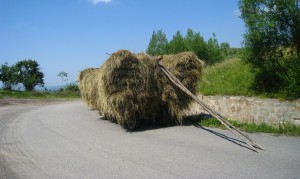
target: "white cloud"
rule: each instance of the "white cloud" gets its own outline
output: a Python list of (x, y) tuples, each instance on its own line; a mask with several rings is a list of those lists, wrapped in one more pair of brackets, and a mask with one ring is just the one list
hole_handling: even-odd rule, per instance
[(107, 4), (113, 1), (111, 0), (90, 0), (88, 1), (95, 5), (99, 3), (102, 3)]

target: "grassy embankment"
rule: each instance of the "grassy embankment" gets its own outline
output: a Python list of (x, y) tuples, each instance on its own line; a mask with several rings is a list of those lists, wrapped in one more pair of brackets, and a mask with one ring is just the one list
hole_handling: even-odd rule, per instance
[(250, 67), (242, 62), (240, 58), (236, 57), (228, 59), (221, 63), (218, 63), (214, 65), (205, 67), (204, 70), (204, 74), (202, 80), (199, 82), (198, 89), (203, 95), (224, 95), (245, 96), (253, 96), (257, 94), (251, 89), (251, 85), (254, 80), (254, 75), (250, 71)]
[[(279, 94), (266, 94), (255, 91), (251, 88), (254, 80), (254, 75), (251, 71), (249, 66), (243, 63), (239, 57), (233, 57), (222, 62), (211, 66), (205, 67), (203, 79), (199, 82), (198, 89), (203, 95), (221, 95), (244, 96), (254, 96), (262, 98), (271, 97), (276, 97), (282, 100), (281, 95)], [(230, 120), (230, 123), (244, 131), (252, 133), (252, 132), (273, 133), (271, 134), (281, 135), (300, 136), (300, 127), (290, 123), (273, 125), (273, 126), (266, 124), (242, 123), (235, 121)], [(222, 128), (225, 129), (220, 122), (213, 118), (207, 119), (197, 119), (197, 124), (202, 126)]]

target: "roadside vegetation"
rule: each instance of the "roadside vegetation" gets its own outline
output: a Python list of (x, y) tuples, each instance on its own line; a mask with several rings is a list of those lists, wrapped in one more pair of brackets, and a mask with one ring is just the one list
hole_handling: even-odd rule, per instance
[(32, 99), (44, 99), (53, 98), (74, 99), (79, 98), (81, 97), (78, 85), (74, 84), (72, 84), (65, 86), (65, 87), (55, 91), (29, 91), (9, 90), (5, 90), (1, 89), (0, 92), (0, 99), (3, 98), (9, 97), (13, 98)]
[(243, 49), (239, 55), (241, 59), (237, 58), (232, 58), (223, 62), (219, 61), (213, 65), (210, 63), (205, 63), (212, 66), (205, 67), (204, 74), (204, 78), (198, 85), (199, 92), (205, 95), (232, 95), (255, 96), (270, 98), (275, 98), (285, 100), (292, 100), (300, 98), (300, 25), (300, 10), (299, 1), (295, 0), (290, 1), (268, 0), (264, 1), (250, 0), (239, 0), (239, 6), (242, 20), (244, 20), (246, 28), (246, 33), (244, 34)]
[[(292, 100), (300, 98), (300, 16), (300, 11), (299, 0), (284, 1), (276, 0), (268, 0), (264, 1), (252, 0), (240, 0), (239, 5), (241, 16), (245, 23), (246, 31), (244, 35), (243, 49), (240, 55), (241, 59), (236, 57), (218, 63), (210, 66), (207, 66), (204, 70), (204, 76), (198, 87), (199, 92), (205, 95), (232, 95), (255, 96), (281, 99), (284, 100)], [(290, 123), (268, 124), (242, 123), (235, 121), (229, 121), (232, 125), (241, 129), (247, 132), (257, 132), (270, 133), (280, 135), (300, 136), (300, 126)], [(198, 119), (197, 125), (211, 127), (218, 127), (223, 128), (220, 122), (213, 118), (208, 119)]]
[(236, 57), (231, 57), (227, 59), (223, 62), (215, 64), (211, 66), (206, 66), (204, 69), (203, 76), (201, 80), (198, 85), (198, 90), (201, 94), (206, 95), (222, 95), (245, 96), (255, 96), (255, 91), (251, 90), (251, 86), (254, 80), (254, 75), (251, 73), (249, 65), (243, 63), (239, 57), (235, 56)]
[[(240, 122), (232, 120), (228, 121), (234, 126), (242, 130), (243, 131), (250, 133), (269, 133), (275, 135), (299, 136), (300, 136), (300, 126), (295, 124), (287, 123), (274, 124), (274, 125), (264, 123), (258, 124), (252, 123)], [(195, 121), (196, 119), (196, 125), (202, 126), (205, 127), (217, 128), (226, 129), (225, 126), (220, 123), (217, 119), (213, 118), (206, 118), (206, 119), (198, 117), (200, 118), (195, 117), (197, 118), (192, 120)]]
[(290, 95), (286, 95), (285, 91), (271, 91), (267, 92), (263, 90), (260, 90), (255, 87), (255, 83), (256, 79), (255, 73), (253, 73), (250, 65), (246, 63), (238, 56), (232, 56), (227, 58), (222, 62), (209, 66), (205, 66), (202, 79), (198, 82), (198, 92), (202, 94), (207, 96), (212, 95), (218, 95), (241, 96), (253, 96), (261, 98), (273, 98), (281, 100), (290, 100), (297, 99), (297, 96)]
[[(250, 65), (243, 62), (238, 56), (234, 56), (224, 60), (223, 62), (208, 66), (204, 68), (204, 75), (198, 85), (198, 90), (201, 94), (206, 95), (220, 95), (243, 96), (254, 96), (262, 98), (275, 98), (283, 100), (287, 100), (286, 95), (282, 93), (278, 92), (267, 93), (263, 91), (255, 91), (255, 88), (253, 88), (253, 84), (255, 80), (255, 74), (251, 72)], [(240, 122), (233, 120), (228, 120), (232, 125), (246, 132), (253, 133), (270, 133), (274, 135), (300, 136), (300, 126), (290, 123), (283, 123), (277, 124), (272, 125), (264, 123), (259, 124), (251, 123)], [(227, 129), (217, 119), (213, 118), (209, 118), (205, 119), (198, 117), (192, 117), (196, 124), (200, 126), (216, 128)]]
[(0, 81), (2, 81), (4, 90), (12, 90), (16, 85), (21, 84), (22, 84), (26, 91), (33, 91), (36, 85), (37, 86), (43, 86), (44, 84), (44, 73), (41, 71), (39, 63), (35, 60), (30, 59), (26, 59), (24, 60), (18, 61), (16, 64), (10, 65), (7, 63), (2, 64), (0, 67)]
[(251, 71), (255, 77), (252, 85), (255, 90), (261, 93), (279, 94), (286, 99), (295, 99), (300, 98), (300, 8), (299, 0), (291, 0), (287, 1), (277, 0), (267, 0), (263, 1), (255, 0), (239, 0), (239, 7), (241, 14), (241, 19), (245, 22), (246, 32), (244, 35), (244, 48), (241, 59), (251, 66)]
[[(46, 89), (46, 87), (44, 91), (39, 91), (35, 90), (35, 86), (44, 87), (44, 73), (41, 71), (39, 63), (35, 60), (27, 59), (16, 62), (18, 63), (11, 65), (5, 63), (0, 66), (0, 80), (4, 86), (0, 90), (0, 99), (5, 97), (18, 98), (44, 99), (47, 98), (62, 98), (66, 99), (79, 98), (81, 97), (79, 88), (77, 84), (70, 84), (66, 85), (63, 83), (68, 81), (68, 74), (62, 71), (58, 75), (62, 80), (62, 85), (63, 87), (59, 89), (54, 91), (50, 91)], [(23, 87), (24, 90), (14, 90), (19, 86)]]

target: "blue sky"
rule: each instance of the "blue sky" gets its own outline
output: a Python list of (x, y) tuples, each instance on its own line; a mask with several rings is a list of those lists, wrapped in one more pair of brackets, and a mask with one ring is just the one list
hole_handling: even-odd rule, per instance
[(70, 82), (76, 81), (79, 72), (84, 69), (90, 67), (99, 67), (108, 57), (107, 53), (111, 53), (120, 49), (125, 49), (135, 52), (145, 51), (153, 31), (161, 29), (166, 33), (169, 41), (178, 29), (185, 35), (187, 29), (190, 28), (204, 36), (206, 40), (215, 32), (220, 43), (227, 41), (233, 47), (241, 47), (242, 35), (245, 31), (244, 25), (241, 19), (238, 18), (238, 0), (118, 0), (0, 0), (0, 64), (7, 62), (11, 65), (20, 60), (27, 59), (36, 59), (45, 75), (45, 80), (46, 86), (52, 86), (61, 84), (61, 79), (57, 76), (60, 71), (64, 71), (68, 73), (68, 77)]

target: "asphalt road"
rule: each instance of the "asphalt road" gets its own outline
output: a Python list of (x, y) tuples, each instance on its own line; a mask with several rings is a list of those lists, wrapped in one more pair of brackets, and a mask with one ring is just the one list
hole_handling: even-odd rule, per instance
[(285, 178), (300, 178), (300, 138), (283, 136), (277, 137), (264, 134), (249, 134), (254, 139), (267, 150), (257, 153), (236, 144), (241, 144), (230, 132), (217, 129), (201, 129), (192, 125), (150, 129), (131, 133), (108, 121), (102, 120), (96, 111), (91, 111), (82, 101), (70, 101), (57, 103), (12, 105), (0, 105), (0, 178), (136, 178)]

